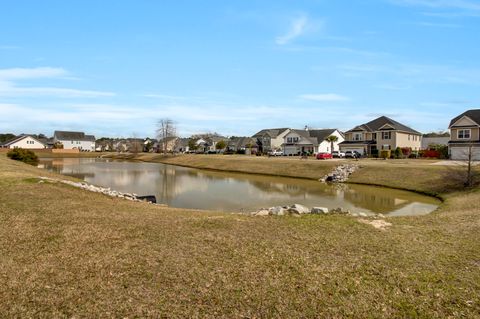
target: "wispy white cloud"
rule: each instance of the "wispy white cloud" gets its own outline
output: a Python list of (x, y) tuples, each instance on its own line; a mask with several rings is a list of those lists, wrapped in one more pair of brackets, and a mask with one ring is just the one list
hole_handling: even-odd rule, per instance
[(0, 45), (0, 50), (13, 50), (20, 49), (20, 47), (15, 45)]
[(447, 23), (443, 23), (425, 22), (416, 22), (415, 25), (426, 27), (439, 28), (460, 28), (463, 26), (459, 24)]
[(111, 97), (116, 95), (115, 93), (102, 91), (82, 90), (65, 88), (53, 87), (26, 87), (4, 86), (0, 85), (0, 96), (17, 97), (47, 96), (52, 96), (62, 98), (76, 98), (83, 97), (87, 98), (102, 97)]
[(142, 94), (141, 96), (149, 98), (160, 99), (177, 100), (181, 100), (186, 99), (186, 97), (163, 94), (149, 93), (148, 93), (146, 94)]
[(441, 83), (462, 84), (470, 86), (476, 86), (480, 85), (480, 70), (477, 68), (467, 68), (463, 66), (451, 65), (410, 64), (394, 63), (380, 65), (362, 64), (340, 65), (336, 66), (343, 76), (350, 77), (377, 77), (380, 75), (388, 76), (391, 80), (396, 78), (409, 86), (420, 83)]
[(480, 11), (480, 3), (477, 1), (461, 0), (390, 0), (391, 3), (399, 5), (410, 6), (420, 6), (432, 8), (437, 8), (442, 9), (446, 8), (455, 9), (467, 10)]
[(320, 102), (338, 102), (351, 100), (348, 97), (337, 94), (332, 93), (328, 93), (326, 94), (304, 94), (299, 96), (300, 99), (311, 101)]
[(276, 37), (275, 42), (279, 45), (285, 45), (291, 42), (295, 39), (301, 36), (311, 29), (311, 24), (309, 19), (307, 15), (302, 14), (302, 15), (296, 18), (292, 21), (288, 31), (284, 34), (280, 36)]
[(34, 79), (45, 79), (49, 78), (62, 79), (77, 79), (68, 75), (70, 74), (63, 68), (45, 67), (38, 67), (36, 68), (20, 68), (0, 69), (0, 96), (15, 97), (49, 96), (65, 98), (72, 98), (85, 97), (89, 98), (96, 97), (104, 97), (115, 96), (115, 93), (102, 91), (90, 90), (84, 90), (59, 87), (25, 86), (21, 86), (16, 82)]
[(8, 80), (23, 79), (46, 78), (50, 78), (59, 77), (67, 75), (67, 72), (63, 68), (43, 67), (38, 67), (36, 68), (20, 68), (0, 69), (0, 80)]
[(390, 84), (378, 84), (373, 86), (374, 88), (386, 90), (395, 91), (399, 91), (411, 89), (411, 86), (394, 85)]

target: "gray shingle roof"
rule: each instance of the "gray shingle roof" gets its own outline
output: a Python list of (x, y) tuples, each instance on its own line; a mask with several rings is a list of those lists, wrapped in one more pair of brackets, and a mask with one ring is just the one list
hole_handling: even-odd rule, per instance
[(251, 137), (255, 137), (253, 138), (263, 137), (264, 135), (268, 135), (271, 138), (275, 138), (277, 137), (288, 129), (289, 128), (275, 128), (271, 129), (265, 129), (258, 132)]
[(96, 138), (92, 135), (87, 135), (86, 136), (84, 132), (64, 131), (55, 131), (54, 134), (55, 138), (59, 140), (67, 140), (86, 141), (90, 141), (94, 142)]
[(369, 122), (358, 126), (349, 131), (362, 130), (364, 130), (369, 132), (373, 132), (377, 131), (383, 126), (387, 124), (388, 124), (393, 127), (394, 130), (396, 130), (414, 134), (418, 134), (421, 135), (421, 133), (386, 116), (382, 116)]
[(306, 139), (312, 142), (312, 144), (318, 145), (319, 144), (324, 141), (327, 137), (333, 134), (336, 130), (337, 129), (330, 129), (310, 130), (299, 130), (293, 129), (292, 131)]
[(479, 125), (480, 125), (480, 109), (471, 109), (473, 110), (468, 110), (451, 120), (449, 127), (454, 126), (452, 125), (464, 116), (467, 116)]

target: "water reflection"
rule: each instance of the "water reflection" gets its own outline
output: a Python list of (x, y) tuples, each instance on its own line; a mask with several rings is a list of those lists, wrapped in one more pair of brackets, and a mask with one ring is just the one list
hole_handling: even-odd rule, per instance
[(437, 208), (438, 200), (409, 192), (359, 185), (328, 185), (313, 181), (240, 174), (206, 171), (153, 163), (122, 162), (97, 159), (60, 159), (42, 160), (39, 166), (62, 174), (80, 178), (90, 183), (126, 192), (132, 192), (141, 195), (155, 195), (158, 202), (165, 203), (173, 207), (191, 208), (228, 211), (251, 211), (263, 207), (280, 206), (298, 203), (311, 207), (318, 206), (332, 208), (341, 207), (356, 212), (370, 212), (394, 215), (417, 215), (426, 214)]

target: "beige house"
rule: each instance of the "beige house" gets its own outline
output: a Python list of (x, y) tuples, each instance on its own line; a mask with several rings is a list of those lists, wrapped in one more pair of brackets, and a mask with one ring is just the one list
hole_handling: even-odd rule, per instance
[(275, 128), (273, 129), (265, 129), (258, 132), (252, 136), (256, 141), (258, 148), (259, 152), (266, 152), (274, 150), (280, 150), (283, 148), (284, 140), (285, 136), (291, 131), (287, 128)]
[(361, 154), (369, 156), (384, 150), (394, 150), (398, 147), (403, 148), (410, 148), (415, 151), (420, 150), (421, 146), (422, 137), (421, 133), (413, 129), (385, 116), (382, 116), (367, 123), (357, 126), (345, 133), (345, 141), (339, 144), (341, 151), (356, 151)]
[(463, 113), (451, 120), (449, 127), (451, 134), (450, 142), (448, 143), (449, 147), (450, 158), (454, 160), (464, 160), (468, 159), (470, 152), (473, 160), (480, 160), (480, 109), (476, 109), (474, 110), (469, 110)]

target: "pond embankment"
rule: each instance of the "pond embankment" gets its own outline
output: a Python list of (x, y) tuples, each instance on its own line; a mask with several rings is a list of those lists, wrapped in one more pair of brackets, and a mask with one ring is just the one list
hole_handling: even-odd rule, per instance
[[(463, 183), (458, 177), (461, 173), (462, 168), (449, 166), (433, 165), (436, 161), (411, 159), (401, 160), (386, 160), (362, 159), (358, 161), (352, 160), (316, 160), (312, 158), (307, 160), (300, 160), (296, 157), (279, 157), (275, 158), (237, 155), (180, 155), (176, 156), (146, 153), (134, 155), (130, 154), (116, 154), (106, 155), (106, 157), (129, 160), (161, 163), (194, 168), (222, 171), (298, 178), (314, 180), (322, 180), (340, 166), (349, 167), (356, 167), (348, 173), (347, 183), (385, 187), (410, 191), (438, 198), (443, 200), (447, 194), (464, 190)], [(475, 168), (480, 172), (480, 167)]]
[[(385, 221), (360, 220), (346, 216), (325, 214), (300, 218), (254, 218), (242, 215), (195, 211), (133, 202), (86, 191), (59, 183), (38, 183), (38, 176), (63, 177), (31, 166), (9, 160), (0, 154), (0, 278), (0, 312), (3, 317), (163, 317), (218, 317), (218, 313), (226, 317), (371, 317), (373, 313), (380, 317), (398, 318), (417, 317), (455, 317), (476, 318), (480, 310), (480, 240), (480, 191), (476, 190), (442, 194), (447, 200), (438, 211), (425, 216), (392, 218)], [(415, 180), (414, 176), (406, 174), (405, 179)]]

